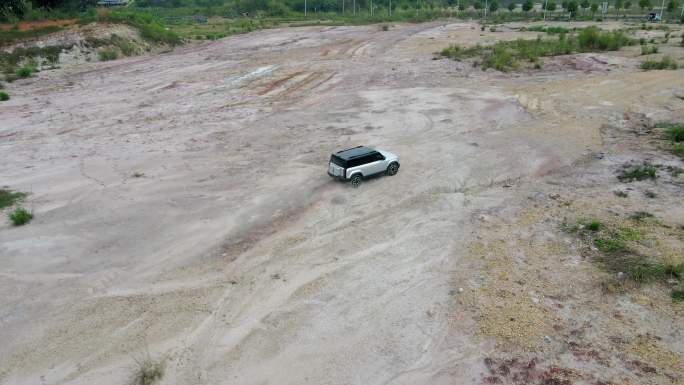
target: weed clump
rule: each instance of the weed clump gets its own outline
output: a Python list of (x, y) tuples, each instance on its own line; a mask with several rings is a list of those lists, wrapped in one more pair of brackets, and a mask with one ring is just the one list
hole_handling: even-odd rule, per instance
[(6, 92), (0, 91), (0, 101), (6, 101), (10, 99), (10, 96)]
[(641, 69), (648, 70), (676, 70), (679, 66), (677, 62), (669, 56), (664, 56), (660, 61), (652, 60), (647, 60), (641, 64)]
[(570, 31), (560, 27), (555, 29), (538, 26), (527, 30), (553, 32), (558, 34), (558, 39), (543, 39), (539, 37), (535, 40), (518, 39), (513, 41), (503, 41), (487, 46), (478, 45), (468, 48), (463, 48), (453, 45), (443, 50), (440, 55), (458, 60), (478, 56), (482, 56), (482, 69), (493, 68), (503, 72), (516, 69), (520, 67), (519, 61), (528, 61), (536, 69), (542, 68), (542, 64), (538, 58), (542, 57), (563, 55), (580, 52), (619, 50), (623, 46), (633, 44), (633, 41), (620, 32), (602, 32), (596, 27), (586, 28), (580, 32), (579, 36), (568, 36)]
[(18, 207), (8, 215), (10, 220), (14, 226), (19, 226), (29, 223), (33, 218), (33, 214), (26, 209), (22, 207)]
[(134, 375), (134, 385), (151, 385), (163, 377), (164, 371), (164, 367), (163, 363), (152, 360), (149, 356), (147, 356), (141, 359), (135, 359), (136, 367)]
[(673, 301), (684, 301), (684, 289), (678, 288), (680, 289), (673, 289), (671, 293), (671, 298), (672, 296)]
[(684, 142), (684, 124), (679, 124), (677, 125), (668, 125), (668, 126), (665, 131), (666, 136), (672, 141), (675, 142)]
[(595, 232), (600, 230), (602, 226), (602, 223), (596, 220), (595, 220), (593, 221), (592, 221), (588, 224), (586, 226), (587, 229), (591, 231)]
[(16, 192), (11, 190), (5, 189), (0, 189), (0, 209), (7, 207), (9, 207), (25, 198), (29, 194), (21, 192)]
[(36, 70), (36, 68), (28, 64), (26, 64), (15, 71), (16, 76), (20, 78), (27, 78), (31, 76)]
[(631, 182), (635, 180), (639, 181), (647, 179), (655, 179), (657, 176), (657, 171), (656, 167), (648, 163), (645, 163), (641, 165), (636, 165), (630, 166), (622, 170), (618, 176), (618, 180), (622, 182)]
[(598, 51), (613, 51), (618, 50), (624, 46), (631, 44), (631, 40), (620, 31), (610, 32), (601, 32), (596, 26), (592, 26), (583, 29), (578, 36), (578, 43), (580, 50), (585, 52)]
[(642, 45), (641, 48), (641, 55), (646, 55), (658, 53), (658, 47), (654, 45), (652, 46)]
[(110, 49), (104, 49), (99, 52), (99, 57), (100, 61), (107, 61), (116, 60), (118, 57), (118, 53), (116, 50)]

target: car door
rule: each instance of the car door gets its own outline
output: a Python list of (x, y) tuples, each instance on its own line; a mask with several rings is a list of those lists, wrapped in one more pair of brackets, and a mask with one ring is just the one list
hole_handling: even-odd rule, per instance
[(368, 159), (369, 163), (367, 165), (369, 172), (367, 175), (376, 174), (380, 173), (385, 171), (386, 167), (386, 162), (384, 156), (378, 152), (376, 152), (368, 155)]

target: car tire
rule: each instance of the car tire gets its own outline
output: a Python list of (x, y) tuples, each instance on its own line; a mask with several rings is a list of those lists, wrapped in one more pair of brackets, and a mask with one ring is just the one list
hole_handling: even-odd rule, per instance
[(393, 162), (387, 167), (386, 174), (390, 176), (391, 176), (395, 175), (398, 171), (399, 167), (399, 164), (395, 162)]
[(362, 180), (362, 176), (359, 174), (354, 174), (350, 179), (350, 183), (353, 188), (358, 188), (360, 185)]

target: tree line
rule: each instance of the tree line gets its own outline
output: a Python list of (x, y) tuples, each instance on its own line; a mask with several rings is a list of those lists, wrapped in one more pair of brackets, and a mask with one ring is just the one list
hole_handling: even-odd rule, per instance
[[(514, 0), (478, 0), (135, 0), (135, 6), (142, 8), (193, 8), (220, 9), (222, 14), (229, 16), (250, 15), (260, 13), (270, 16), (285, 16), (293, 12), (302, 13), (306, 3), (307, 12), (318, 12), (353, 13), (357, 11), (368, 11), (372, 5), (375, 10), (386, 10), (391, 2), (393, 10), (430, 9), (442, 9), (447, 8), (465, 10), (471, 7), (479, 11), (487, 7), (488, 11), (495, 12), (503, 8), (512, 11), (520, 7), (525, 13), (533, 10), (536, 3), (532, 0), (524, 0), (520, 3)], [(94, 6), (97, 0), (0, 0), (0, 19), (7, 19), (13, 17), (21, 18), (28, 9), (57, 9), (67, 12), (78, 12)], [(579, 11), (596, 13), (599, 8), (597, 1), (583, 0), (538, 0), (546, 10), (551, 12), (562, 9), (573, 15)], [(612, 7), (619, 14), (620, 10), (630, 9), (637, 5), (642, 11), (653, 9), (652, 0), (612, 0)], [(679, 7), (678, 0), (667, 0), (667, 11), (672, 12)]]

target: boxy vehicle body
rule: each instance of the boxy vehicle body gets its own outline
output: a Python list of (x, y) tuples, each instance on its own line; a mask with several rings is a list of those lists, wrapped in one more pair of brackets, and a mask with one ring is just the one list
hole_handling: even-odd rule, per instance
[(359, 146), (332, 154), (329, 162), (328, 171), (329, 175), (338, 179), (351, 182), (352, 187), (358, 187), (363, 179), (370, 176), (381, 174), (394, 175), (398, 172), (400, 164), (398, 156), (388, 151), (362, 146)]

